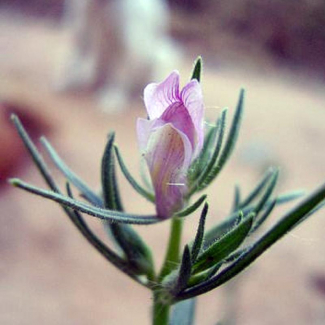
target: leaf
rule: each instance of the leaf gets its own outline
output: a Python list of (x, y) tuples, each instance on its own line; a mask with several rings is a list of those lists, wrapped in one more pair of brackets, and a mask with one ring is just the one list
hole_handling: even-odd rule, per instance
[(13, 122), (16, 129), (26, 148), (31, 156), (36, 166), (47, 184), (53, 191), (59, 191), (59, 189), (54, 180), (52, 176), (48, 167), (43, 159), (43, 158), (25, 130), (19, 119), (17, 115), (13, 114), (11, 116), (12, 123)]
[[(153, 277), (154, 270), (153, 269), (153, 261), (150, 249), (149, 248), (138, 234), (130, 225), (118, 223), (114, 223), (106, 220), (106, 226), (108, 226), (116, 242), (123, 251), (127, 258), (129, 264), (136, 274), (144, 274)], [(110, 133), (109, 135), (107, 144), (105, 148), (102, 160), (102, 181), (103, 195), (105, 203), (105, 208), (119, 211), (123, 211), (117, 183), (116, 179), (114, 158), (113, 153), (114, 137), (114, 133)]]
[(191, 253), (191, 257), (194, 264), (200, 252), (202, 247), (204, 236), (204, 231), (206, 218), (208, 211), (208, 205), (206, 202), (202, 211), (200, 219), (199, 224), (195, 238), (194, 242), (192, 246)]
[(267, 186), (265, 191), (263, 195), (260, 199), (256, 204), (254, 208), (254, 212), (258, 215), (262, 209), (263, 209), (270, 198), (276, 185), (278, 178), (279, 172), (277, 169), (273, 171)]
[(114, 146), (117, 159), (120, 166), (121, 170), (123, 174), (126, 178), (130, 184), (137, 192), (148, 200), (152, 202), (155, 202), (155, 199), (154, 194), (148, 191), (139, 184), (133, 177), (128, 170), (125, 164), (119, 151), (117, 146)]
[[(69, 210), (69, 214), (72, 220), (75, 225), (85, 238), (102, 256), (116, 267), (121, 271), (127, 274), (132, 278), (141, 284), (145, 285), (136, 275), (133, 270), (128, 263), (114, 252), (107, 246), (92, 232), (78, 211)], [(67, 183), (67, 191), (70, 198), (73, 199), (72, 192), (69, 183)]]
[(243, 200), (242, 201), (238, 208), (241, 209), (246, 206), (250, 204), (261, 192), (263, 189), (267, 184), (270, 178), (273, 174), (273, 169), (269, 168), (261, 180), (248, 196)]
[(209, 176), (215, 165), (219, 155), (222, 146), (224, 135), (226, 123), (227, 113), (227, 109), (224, 109), (221, 113), (221, 115), (219, 119), (220, 122), (216, 122), (221, 126), (219, 127), (218, 128), (218, 135), (214, 151), (209, 161), (205, 166), (205, 167), (202, 172), (194, 182), (194, 183), (189, 191), (188, 197), (189, 196), (190, 196), (195, 192), (201, 190), (205, 187), (206, 179), (210, 177)]
[(41, 137), (41, 142), (43, 146), (47, 152), (58, 169), (62, 172), (69, 182), (73, 184), (82, 194), (88, 201), (94, 205), (99, 206), (103, 206), (103, 202), (101, 198), (92, 191), (85, 182), (80, 179), (76, 174), (69, 169), (69, 168), (63, 161), (49, 142), (45, 137)]
[(250, 215), (231, 230), (206, 249), (203, 253), (199, 255), (196, 261), (193, 266), (193, 274), (203, 271), (215, 265), (221, 261), (225, 258), (231, 253), (239, 247), (246, 238), (252, 226), (254, 213)]
[(133, 215), (117, 211), (103, 209), (98, 207), (93, 207), (81, 202), (62, 195), (61, 194), (37, 188), (18, 179), (11, 179), (10, 181), (12, 185), (16, 186), (29, 192), (43, 197), (57, 202), (63, 205), (68, 208), (82, 212), (100, 219), (104, 219), (109, 220), (113, 222), (118, 222), (132, 224), (146, 225), (155, 223), (163, 221), (156, 216), (151, 216)]
[(202, 58), (200, 55), (196, 60), (195, 62), (193, 71), (191, 79), (196, 79), (199, 83), (201, 79), (202, 67)]
[(240, 193), (240, 189), (238, 185), (235, 186), (235, 191), (233, 204), (232, 211), (234, 212), (240, 209), (239, 206), (240, 208), (240, 199), (241, 195)]
[(196, 201), (191, 205), (184, 209), (176, 213), (175, 214), (174, 216), (179, 218), (184, 217), (189, 215), (199, 208), (204, 201), (205, 201), (207, 197), (208, 196), (204, 194)]
[(102, 159), (101, 175), (101, 179), (103, 195), (104, 200), (105, 204), (104, 203), (105, 208), (119, 211), (123, 211), (123, 209), (119, 193), (118, 186), (116, 179), (113, 151), (114, 139), (115, 135), (112, 131), (108, 136), (108, 140), (104, 152)]
[(173, 306), (169, 325), (194, 325), (194, 321), (196, 304), (196, 299), (195, 298), (191, 299), (190, 299), (179, 302)]
[(274, 201), (268, 206), (260, 217), (255, 220), (252, 228), (250, 232), (251, 233), (252, 233), (259, 229), (260, 227), (266, 220), (270, 215), (276, 205), (276, 200), (272, 200)]
[(153, 278), (154, 273), (154, 269), (152, 256), (150, 248), (148, 247), (136, 231), (129, 225), (125, 224), (111, 223), (111, 229), (117, 242), (124, 252), (131, 267), (134, 272), (139, 275), (146, 274), (149, 278)]
[(203, 183), (199, 188), (199, 191), (207, 187), (216, 177), (222, 169), (230, 157), (233, 151), (238, 138), (243, 113), (244, 99), (244, 93), (245, 93), (243, 89), (241, 89), (239, 99), (236, 110), (230, 130), (225, 144), (219, 158), (217, 162), (209, 173), (204, 179)]
[(245, 215), (248, 213), (248, 209), (244, 210), (237, 211), (232, 214), (221, 222), (216, 225), (208, 230), (205, 234), (204, 237), (204, 243), (203, 248), (205, 249), (209, 246), (219, 238), (223, 236), (237, 225), (241, 219), (243, 214)]
[(218, 274), (209, 280), (194, 287), (188, 289), (179, 294), (176, 300), (178, 301), (191, 298), (208, 292), (223, 284), (231, 279), (252, 263), (270, 247), (291, 230), (312, 214), (313, 211), (321, 204), (325, 202), (325, 184), (324, 184), (310, 195), (298, 205), (285, 214), (279, 221), (256, 242), (248, 250), (242, 254), (238, 260), (223, 270)]
[(177, 295), (177, 294), (185, 289), (191, 275), (191, 269), (192, 265), (191, 258), (191, 253), (189, 248), (188, 245), (186, 245), (183, 252), (181, 264), (180, 263), (180, 268), (177, 279), (176, 284), (174, 288), (172, 288), (171, 292), (173, 295)]
[(190, 184), (192, 184), (196, 180), (208, 163), (211, 158), (212, 153), (212, 149), (214, 146), (220, 125), (220, 119), (218, 119), (216, 125), (213, 125), (206, 133), (204, 141), (204, 144), (199, 156), (197, 157), (190, 167), (188, 175), (188, 179), (190, 180)]

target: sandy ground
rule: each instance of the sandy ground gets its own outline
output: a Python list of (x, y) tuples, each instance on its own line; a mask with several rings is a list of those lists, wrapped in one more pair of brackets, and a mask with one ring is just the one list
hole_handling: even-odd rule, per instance
[[(0, 195), (1, 220), (0, 235), (0, 324), (150, 324), (149, 307), (151, 302), (149, 293), (113, 268), (86, 243), (55, 204), (2, 184)], [(209, 190), (211, 209), (209, 224), (216, 222), (230, 210), (234, 183), (239, 182), (245, 194), (258, 179), (263, 171), (270, 165), (280, 166), (281, 176), (278, 193), (300, 188), (310, 191), (325, 180), (325, 131), (324, 84), (308, 78), (303, 72), (292, 73), (283, 68), (254, 64), (254, 59), (244, 66), (224, 63), (217, 58), (206, 66), (203, 81), (203, 86), (208, 117), (215, 118), (221, 107), (228, 106), (232, 114), (241, 85), (248, 89), (245, 117), (240, 141), (232, 161)], [(117, 141), (132, 171), (136, 172), (139, 164), (135, 133), (136, 118), (145, 114), (141, 96), (119, 114), (109, 115), (98, 109), (90, 96), (56, 94), (51, 89), (51, 82), (58, 60), (66, 48), (67, 38), (63, 32), (53, 26), (37, 22), (23, 22), (17, 19), (3, 17), (0, 21), (0, 98), (45, 119), (50, 127), (47, 135), (66, 162), (94, 188), (98, 188), (100, 160), (108, 131), (116, 129)], [(199, 298), (196, 324), (215, 324), (229, 310), (238, 323), (248, 325), (263, 324), (325, 324), (325, 303), (324, 286), (325, 272), (324, 239), (325, 216), (322, 210), (276, 245), (241, 276), (231, 284)], [(139, 229), (157, 255), (157, 264), (161, 263), (167, 236), (168, 223)], [(120, 176), (126, 206), (131, 211), (144, 213), (153, 208), (133, 192)], [(33, 184), (45, 186), (31, 162), (26, 162), (23, 168), (14, 174)], [(197, 219), (195, 215), (186, 222), (184, 241), (189, 240), (195, 231)], [(193, 57), (188, 57), (180, 69), (185, 81), (190, 72)], [(104, 236), (100, 222), (89, 217), (90, 222), (99, 234)], [(277, 210), (268, 225), (281, 216), (281, 210)], [(3, 136), (0, 140), (3, 148), (8, 139)], [(0, 155), (10, 155), (9, 149)]]

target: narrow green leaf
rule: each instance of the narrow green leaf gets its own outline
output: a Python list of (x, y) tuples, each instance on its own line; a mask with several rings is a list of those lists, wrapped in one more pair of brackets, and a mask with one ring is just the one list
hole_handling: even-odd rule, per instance
[(243, 253), (237, 261), (226, 268), (214, 277), (204, 283), (188, 289), (178, 295), (177, 301), (190, 298), (203, 294), (212, 290), (228, 281), (242, 271), (252, 263), (270, 247), (304, 220), (311, 215), (311, 212), (325, 200), (325, 183), (321, 187), (307, 197), (304, 201), (284, 215), (273, 227), (254, 244), (251, 247), (247, 252)]
[(135, 274), (141, 275), (143, 274), (148, 275), (148, 277), (152, 279), (154, 275), (154, 270), (152, 254), (150, 249), (145, 243), (136, 231), (130, 225), (114, 223), (112, 223), (110, 228), (117, 242), (124, 252), (131, 267)]
[(174, 305), (172, 311), (169, 325), (194, 325), (195, 310), (196, 304), (196, 300), (194, 297), (193, 299), (189, 299), (184, 301), (182, 301)]
[(204, 144), (199, 156), (192, 164), (189, 171), (188, 178), (190, 180), (190, 184), (192, 184), (198, 177), (201, 174), (211, 158), (212, 154), (212, 147), (213, 149), (216, 141), (216, 136), (217, 136), (220, 125), (220, 119), (218, 119), (216, 125), (213, 125), (206, 133)]
[(206, 202), (202, 211), (198, 227), (194, 242), (192, 246), (191, 253), (191, 257), (194, 264), (201, 250), (203, 242), (204, 236), (204, 231), (206, 218), (208, 211), (208, 205)]
[(218, 160), (211, 171), (204, 179), (203, 185), (198, 188), (201, 190), (206, 188), (216, 177), (222, 169), (228, 160), (231, 155), (233, 151), (238, 138), (243, 113), (244, 99), (244, 91), (245, 90), (241, 89), (239, 99), (236, 110), (230, 130), (225, 144)]
[(268, 183), (268, 182), (270, 178), (273, 174), (274, 170), (270, 168), (271, 169), (268, 169), (261, 180), (248, 196), (242, 201), (239, 207), (239, 209), (241, 209), (246, 206), (250, 204), (261, 192)]
[[(224, 220), (205, 232), (204, 239), (204, 243), (203, 248), (205, 249), (208, 247), (217, 240), (217, 239), (222, 237), (237, 225), (238, 225), (241, 219), (242, 219), (242, 215), (247, 215), (248, 211), (247, 212), (248, 209), (245, 210), (236, 211), (228, 217), (224, 219)], [(251, 209), (250, 213), (253, 210)]]
[[(129, 224), (113, 223), (107, 220), (103, 220), (110, 229), (110, 231), (114, 237), (115, 241), (123, 251), (128, 261), (134, 272), (139, 275), (144, 274), (149, 276), (149, 278), (153, 278), (154, 269), (153, 268), (153, 261), (151, 252), (149, 248), (135, 230)], [(114, 133), (110, 133), (109, 135), (107, 144), (105, 148), (102, 160), (102, 181), (103, 195), (105, 204), (105, 208), (118, 211), (123, 211), (116, 178), (114, 158), (113, 153), (114, 137)]]
[(196, 261), (193, 266), (193, 274), (203, 271), (215, 265), (221, 261), (225, 258), (231, 253), (239, 247), (246, 238), (251, 228), (253, 221), (253, 215), (250, 215), (237, 226), (227, 233), (206, 249), (203, 253), (199, 255)]
[(241, 197), (240, 190), (239, 186), (236, 183), (235, 187), (234, 200), (232, 208), (232, 212), (234, 212), (239, 210)]
[(182, 210), (174, 214), (176, 215), (173, 216), (178, 217), (184, 217), (189, 215), (199, 208), (204, 201), (206, 200), (207, 196), (205, 193), (204, 195), (200, 196), (198, 200), (196, 200), (193, 204)]
[(206, 179), (210, 177), (209, 176), (215, 165), (220, 153), (223, 141), (225, 131), (227, 114), (227, 109), (224, 109), (221, 113), (220, 119), (219, 117), (220, 122), (216, 122), (220, 125), (218, 132), (217, 140), (216, 143), (215, 148), (211, 157), (209, 161), (203, 170), (203, 171), (195, 181), (192, 187), (189, 191), (188, 197), (189, 196), (190, 196), (195, 192), (201, 190), (205, 187)]
[[(127, 274), (137, 281), (137, 282), (141, 282), (134, 271), (132, 267), (130, 267), (129, 263), (119, 256), (114, 252), (99, 239), (90, 229), (81, 215), (78, 211), (74, 211), (70, 210), (70, 215), (74, 218), (72, 218), (74, 223), (85, 238), (101, 255), (116, 267), (123, 272)], [(67, 183), (67, 190), (68, 196), (72, 199), (74, 199), (69, 183)]]
[(48, 186), (54, 191), (59, 191), (58, 187), (55, 182), (50, 172), (50, 171), (43, 158), (34, 144), (25, 130), (19, 119), (17, 115), (13, 114), (12, 113), (11, 118), (11, 119), (18, 133), (26, 148), (33, 160), (35, 164)]
[(97, 206), (103, 206), (103, 202), (101, 198), (92, 191), (84, 181), (83, 181), (73, 172), (70, 169), (63, 161), (53, 147), (45, 137), (41, 137), (41, 142), (43, 146), (47, 152), (58, 169), (60, 170), (70, 183), (72, 183), (82, 194), (86, 200), (93, 204)]
[(305, 191), (301, 190), (297, 190), (287, 193), (283, 194), (279, 196), (274, 200), (276, 200), (276, 204), (283, 204), (291, 201), (301, 197), (305, 195), (306, 194)]
[(133, 215), (117, 211), (103, 209), (98, 207), (93, 207), (81, 202), (62, 195), (58, 193), (45, 190), (37, 188), (18, 179), (11, 179), (10, 181), (12, 185), (16, 186), (29, 192), (57, 202), (67, 207), (78, 211), (83, 212), (91, 216), (112, 221), (113, 222), (118, 222), (132, 224), (146, 225), (155, 223), (163, 221), (156, 216), (149, 215), (147, 216), (137, 215)]
[(105, 204), (105, 208), (113, 210), (123, 211), (123, 209), (119, 193), (118, 186), (116, 179), (113, 151), (114, 139), (115, 135), (112, 131), (108, 136), (108, 140), (104, 152), (102, 159), (101, 174), (101, 179), (103, 195), (104, 200)]
[(144, 185), (148, 191), (148, 192), (153, 193), (153, 186), (151, 181), (150, 176), (148, 173), (147, 164), (143, 156), (140, 162), (140, 176), (142, 181)]
[(191, 79), (196, 79), (199, 83), (201, 79), (202, 67), (202, 57), (200, 56), (196, 59), (195, 63)]
[(155, 199), (154, 194), (149, 192), (138, 183), (133, 177), (128, 170), (125, 164), (119, 151), (117, 146), (114, 146), (117, 159), (119, 163), (121, 170), (123, 174), (126, 178), (130, 184), (137, 192), (148, 200), (152, 202), (155, 202)]
[(184, 249), (183, 253), (177, 280), (174, 288), (172, 288), (171, 293), (175, 295), (182, 291), (186, 288), (191, 275), (191, 269), (192, 265), (190, 249), (189, 248), (187, 244), (184, 248)]
[(269, 181), (267, 185), (264, 193), (260, 199), (256, 204), (254, 208), (254, 212), (255, 212), (257, 216), (260, 212), (265, 206), (269, 200), (273, 192), (276, 185), (278, 178), (279, 172), (277, 169), (273, 171)]
[(252, 233), (259, 229), (261, 226), (266, 220), (270, 215), (276, 205), (276, 200), (272, 200), (274, 201), (268, 206), (260, 217), (255, 220), (252, 228), (250, 232), (251, 233)]

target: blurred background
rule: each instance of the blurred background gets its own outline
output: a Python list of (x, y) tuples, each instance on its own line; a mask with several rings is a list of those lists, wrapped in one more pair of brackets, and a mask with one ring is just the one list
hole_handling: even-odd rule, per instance
[[(235, 183), (240, 184), (245, 195), (269, 166), (280, 166), (278, 194), (298, 188), (310, 191), (325, 181), (325, 81), (325, 2), (321, 0), (282, 1), (228, 0), (112, 1), (96, 0), (0, 0), (0, 324), (150, 324), (149, 309), (151, 302), (149, 293), (113, 268), (86, 243), (55, 204), (10, 187), (5, 179), (18, 176), (31, 183), (45, 187), (9, 121), (11, 112), (18, 113), (34, 140), (43, 134), (49, 139), (70, 167), (94, 188), (99, 190), (100, 161), (108, 132), (114, 128), (119, 146), (132, 172), (138, 173), (140, 156), (137, 150), (135, 124), (137, 117), (146, 115), (142, 99), (142, 89), (148, 82), (163, 80), (174, 68), (180, 71), (183, 85), (189, 79), (195, 57), (202, 55), (205, 64), (202, 83), (207, 119), (214, 120), (222, 107), (229, 107), (232, 115), (240, 87), (247, 88), (246, 110), (240, 139), (232, 160), (208, 192), (211, 201), (210, 226), (228, 213), (231, 206)], [(325, 267), (324, 244), (325, 214), (322, 210), (276, 245), (233, 282), (198, 299), (197, 324), (216, 324), (219, 319), (228, 319), (229, 324), (325, 324)], [(168, 223), (138, 228), (155, 252), (157, 266), (162, 262), (168, 229)], [(124, 180), (119, 177), (126, 207), (131, 211), (141, 213), (153, 211), (153, 207), (138, 197)], [(194, 214), (185, 224), (184, 243), (192, 238), (199, 216)], [(100, 221), (86, 218), (100, 236), (105, 237)], [(278, 208), (266, 227), (275, 222), (292, 203), (284, 208)], [(60, 177), (59, 173), (53, 168), (54, 175)]]

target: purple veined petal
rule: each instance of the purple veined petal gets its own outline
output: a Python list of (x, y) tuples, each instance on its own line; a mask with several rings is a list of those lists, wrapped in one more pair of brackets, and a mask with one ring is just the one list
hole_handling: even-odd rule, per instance
[(144, 100), (148, 115), (150, 119), (158, 118), (162, 115), (166, 108), (170, 106), (174, 102), (180, 101), (179, 96), (179, 74), (177, 71), (173, 71), (165, 80), (160, 83), (152, 83), (147, 86), (144, 90)]
[(187, 109), (182, 102), (176, 102), (169, 106), (164, 112), (160, 118), (162, 120), (166, 123), (171, 123), (176, 129), (180, 131), (187, 136), (192, 146), (193, 152), (196, 146), (196, 131), (190, 115)]
[(151, 135), (149, 139), (147, 149), (144, 156), (147, 162), (152, 181), (155, 191), (157, 215), (163, 218), (170, 218), (175, 212), (183, 207), (183, 203), (184, 195), (187, 191), (186, 174), (191, 162), (192, 152), (192, 147), (186, 135), (176, 129), (169, 123), (156, 129)]
[(196, 149), (194, 155), (197, 155), (203, 147), (204, 137), (204, 125), (203, 121), (204, 117), (204, 108), (202, 90), (200, 85), (197, 80), (191, 80), (182, 90), (180, 95), (181, 99), (188, 111), (194, 125), (196, 131), (197, 137), (197, 144)]

